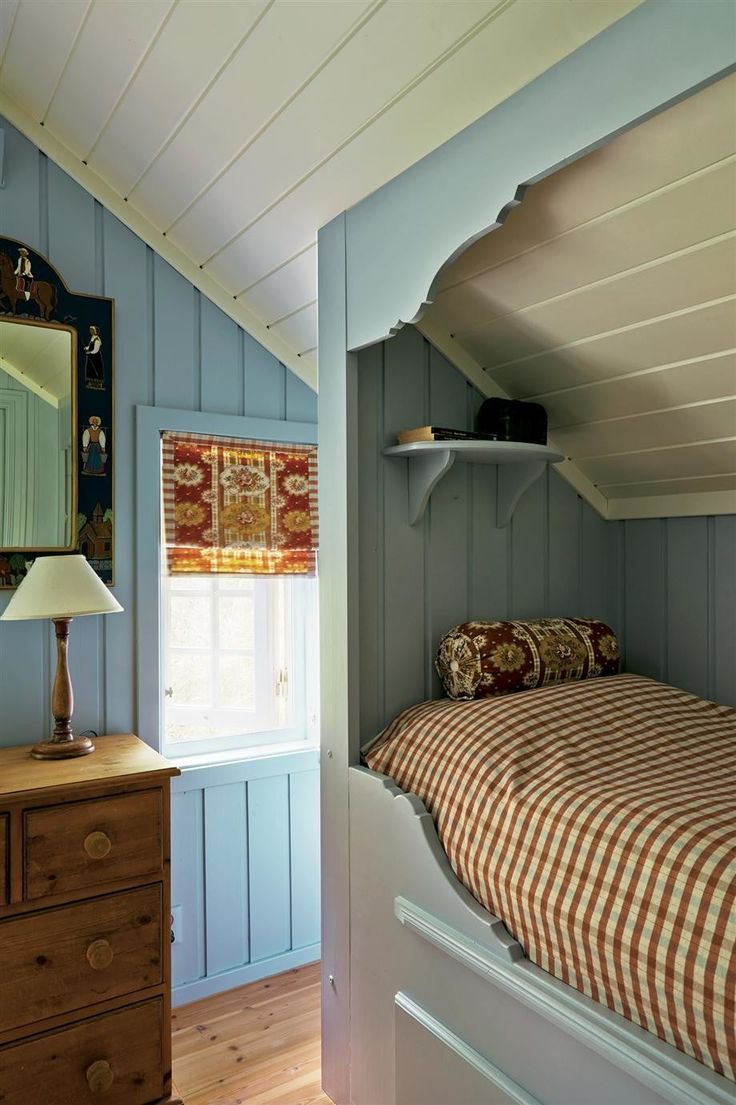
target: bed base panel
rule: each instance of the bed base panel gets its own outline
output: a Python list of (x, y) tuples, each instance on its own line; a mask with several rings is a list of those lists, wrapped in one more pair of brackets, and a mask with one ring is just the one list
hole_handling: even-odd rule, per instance
[[(491, 1105), (527, 1102), (537, 1105), (736, 1105), (736, 1086), (679, 1051), (531, 964), (501, 922), (481, 907), (455, 877), (425, 807), (416, 796), (405, 795), (387, 778), (364, 768), (350, 768), (351, 861), (351, 1102), (361, 1105)], [(462, 1098), (443, 1100), (449, 1076)], [(436, 1102), (425, 1097), (431, 1085), (440, 1094)]]

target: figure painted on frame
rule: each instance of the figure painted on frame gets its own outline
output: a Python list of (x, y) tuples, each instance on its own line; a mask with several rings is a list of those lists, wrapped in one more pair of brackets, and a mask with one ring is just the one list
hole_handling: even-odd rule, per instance
[(87, 388), (98, 390), (104, 390), (104, 365), (102, 355), (102, 341), (98, 326), (92, 325), (89, 328), (90, 337), (84, 350), (86, 356), (85, 365), (85, 384)]
[(101, 419), (93, 414), (88, 421), (88, 426), (84, 429), (82, 437), (82, 458), (83, 462), (82, 475), (101, 477), (105, 476), (105, 468), (107, 460), (106, 445), (106, 436)]

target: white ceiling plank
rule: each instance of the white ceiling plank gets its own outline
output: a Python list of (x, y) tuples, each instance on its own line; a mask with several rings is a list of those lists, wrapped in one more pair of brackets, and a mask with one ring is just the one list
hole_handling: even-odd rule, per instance
[(593, 421), (567, 428), (555, 428), (555, 444), (577, 463), (584, 458), (603, 454), (630, 451), (652, 447), (689, 444), (692, 440), (709, 440), (727, 437), (736, 433), (736, 400), (733, 396), (707, 401), (659, 412), (637, 414), (616, 419)]
[(294, 348), (301, 352), (317, 345), (317, 307), (316, 303), (305, 307), (287, 319), (271, 327), (271, 331), (278, 333), (281, 339), (287, 342)]
[(681, 477), (686, 478), (736, 470), (736, 438), (727, 441), (705, 442), (695, 442), (688, 445), (649, 449), (612, 456), (579, 459), (576, 463), (578, 468), (596, 485)]
[(246, 296), (249, 305), (262, 317), (272, 319), (281, 317), (289, 312), (294, 306), (315, 299), (317, 294), (317, 252), (315, 247), (299, 256), (251, 289)]
[(456, 0), (450, 5), (426, 5), (419, 20), (414, 5), (394, 1), (384, 4), (278, 118), (198, 200), (170, 232), (178, 243), (190, 253), (207, 260), (274, 202), (274, 198), (286, 194), (388, 105), (403, 94), (412, 81), (480, 21), (490, 15), (500, 0)]
[[(253, 35), (249, 37), (204, 100), (196, 108), (169, 146), (157, 159), (130, 197), (130, 201), (165, 230), (212, 180), (307, 81), (370, 7), (368, 2), (336, 4), (319, 0), (312, 3), (277, 3), (268, 10)], [(121, 187), (131, 186), (138, 173), (127, 175)], [(287, 147), (281, 153), (288, 158)]]
[(528, 189), (521, 205), (510, 212), (500, 233), (485, 236), (466, 250), (444, 275), (439, 287), (443, 289), (484, 272), (489, 265), (503, 263), (593, 220), (606, 217), (613, 211), (733, 155), (736, 126), (736, 74), (705, 88), (672, 109), (650, 119)]
[[(154, 45), (90, 157), (90, 164), (125, 196), (151, 163), (236, 46), (257, 23), (267, 4), (267, 0), (241, 0), (237, 2), (207, 3), (186, 0), (177, 5), (160, 38)], [(190, 161), (201, 162), (211, 157), (208, 137), (202, 144), (189, 150)], [(235, 107), (239, 100), (232, 99), (220, 124), (234, 131)]]
[(550, 427), (555, 427), (635, 414), (685, 403), (720, 398), (736, 393), (736, 348), (707, 358), (691, 359), (679, 364), (649, 370), (629, 376), (620, 376), (601, 382), (536, 397), (548, 411)]
[(625, 329), (538, 354), (526, 361), (501, 369), (494, 369), (494, 378), (516, 398), (528, 398), (566, 387), (578, 386), (595, 381), (727, 350), (736, 346), (736, 295), (715, 303), (696, 306), (680, 313), (644, 322)]
[(679, 494), (698, 494), (717, 491), (736, 491), (736, 472), (729, 474), (719, 474), (688, 479), (674, 479), (603, 486), (602, 491), (610, 498), (638, 498), (644, 496), (659, 496)]
[[(690, 247), (736, 228), (736, 155), (638, 203), (548, 242), (536, 249), (488, 270), (469, 283), (460, 283), (437, 297), (443, 311), (450, 314), (458, 331), (469, 331), (493, 318), (526, 309)], [(503, 227), (487, 238), (487, 242), (500, 241), (507, 229)]]
[(135, 20), (131, 20), (126, 4), (96, 2), (92, 7), (50, 105), (44, 122), (67, 147), (81, 158), (86, 156), (126, 86), (132, 73), (171, 8), (171, 0), (149, 0), (147, 4), (138, 6)]
[(20, 0), (6, 0), (0, 6), (0, 74), (1, 74), (6, 52), (9, 44), (20, 5)]
[(0, 77), (0, 90), (24, 105), (24, 109), (37, 121), (42, 121), (52, 95), (66, 64), (78, 33), (92, 0), (67, 0), (61, 4), (53, 0), (24, 0), (16, 16), (11, 40), (8, 45)]
[[(308, 242), (314, 227), (323, 226), (344, 209), (349, 208), (538, 75), (569, 52), (575, 40), (569, 31), (570, 5), (553, 0), (525, 0), (508, 9), (338, 153), (208, 265), (208, 270), (226, 287), (238, 290), (267, 270), (271, 258), (287, 257), (297, 243)], [(590, 7), (602, 30), (611, 14), (594, 3)], [(619, 17), (636, 5), (627, 2), (616, 9)], [(245, 272), (246, 280), (238, 284)]]

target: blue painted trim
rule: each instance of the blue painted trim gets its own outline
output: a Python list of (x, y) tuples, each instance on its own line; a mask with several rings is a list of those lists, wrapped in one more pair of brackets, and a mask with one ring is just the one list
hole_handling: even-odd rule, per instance
[(173, 989), (172, 994), (172, 1005), (176, 1007), (285, 971), (320, 960), (320, 944), (314, 944), (309, 946), (272, 957), (210, 977), (187, 983)]
[(275, 751), (271, 754), (255, 758), (230, 761), (225, 763), (201, 765), (183, 768), (180, 776), (172, 780), (172, 793), (181, 793), (236, 782), (245, 782), (255, 779), (285, 775), (318, 769), (320, 763), (319, 750), (314, 748), (302, 751), (286, 753)]

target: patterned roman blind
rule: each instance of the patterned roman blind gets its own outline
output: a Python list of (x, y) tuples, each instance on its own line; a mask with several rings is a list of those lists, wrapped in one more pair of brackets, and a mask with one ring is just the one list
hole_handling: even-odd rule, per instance
[(167, 571), (171, 574), (200, 574), (241, 573), (261, 575), (316, 575), (318, 538), (316, 446), (234, 439), (205, 435), (165, 432), (162, 436), (162, 487)]

